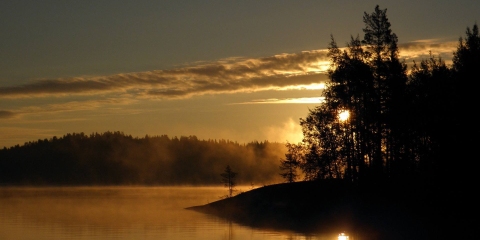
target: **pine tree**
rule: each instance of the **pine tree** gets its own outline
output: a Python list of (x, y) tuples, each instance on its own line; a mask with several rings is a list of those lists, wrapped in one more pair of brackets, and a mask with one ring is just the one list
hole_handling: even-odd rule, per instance
[(286, 144), (288, 151), (285, 155), (285, 159), (281, 159), (281, 160), (280, 170), (283, 171), (279, 174), (285, 179), (286, 182), (291, 183), (296, 181), (298, 177), (297, 169), (300, 163), (300, 159), (299, 159), (301, 152), (301, 147), (302, 146), (289, 143)]
[(221, 175), (222, 179), (222, 183), (224, 183), (224, 186), (228, 188), (228, 197), (232, 197), (235, 190), (236, 183), (236, 179), (237, 173), (232, 171), (232, 170), (229, 165), (227, 165), (224, 171)]

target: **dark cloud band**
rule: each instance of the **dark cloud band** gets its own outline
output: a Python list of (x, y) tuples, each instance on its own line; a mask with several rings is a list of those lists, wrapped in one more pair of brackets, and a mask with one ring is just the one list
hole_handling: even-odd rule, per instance
[(4, 110), (0, 110), (0, 119), (6, 119), (13, 118), (18, 115), (17, 113), (10, 111)]

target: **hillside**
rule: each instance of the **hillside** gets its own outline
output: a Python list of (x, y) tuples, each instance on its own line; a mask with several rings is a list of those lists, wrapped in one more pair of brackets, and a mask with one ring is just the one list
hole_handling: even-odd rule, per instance
[(234, 171), (239, 173), (238, 180), (239, 184), (249, 184), (262, 185), (280, 181), (279, 168), (279, 160), (287, 152), (283, 143), (255, 142), (243, 144), (227, 140), (201, 140), (194, 136), (170, 137), (165, 135), (159, 136), (146, 136), (142, 138), (138, 138), (119, 132), (106, 132), (87, 135), (83, 133), (76, 133), (26, 143), (22, 146), (0, 149), (0, 185), (30, 185), (34, 186), (69, 185), (217, 185), (221, 183), (220, 175), (226, 166), (230, 165)]
[(224, 219), (252, 227), (292, 231), (309, 234), (320, 232), (352, 232), (364, 239), (429, 239), (440, 234), (444, 234), (447, 226), (451, 229), (458, 229), (462, 221), (457, 218), (460, 213), (451, 208), (445, 208), (445, 200), (441, 200), (440, 193), (436, 192), (431, 189), (422, 189), (418, 187), (413, 187), (408, 191), (396, 189), (379, 191), (372, 188), (349, 187), (340, 181), (323, 181), (319, 182), (303, 182), (276, 184), (255, 189), (235, 196), (210, 203), (205, 205), (188, 207), (188, 209), (217, 216)]

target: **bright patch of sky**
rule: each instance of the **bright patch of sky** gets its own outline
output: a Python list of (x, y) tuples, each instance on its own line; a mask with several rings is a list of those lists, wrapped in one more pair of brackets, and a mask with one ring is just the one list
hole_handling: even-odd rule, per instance
[(332, 34), (341, 48), (352, 36), (361, 35), (363, 14), (372, 12), (378, 3), (381, 9), (386, 8), (393, 32), (399, 37), (400, 57), (410, 65), (416, 60), (427, 59), (431, 54), (441, 57), (449, 64), (460, 37), (479, 20), (480, 2), (472, 0), (448, 1), (242, 1), (102, 1), (47, 1), (20, 0), (1, 2), (0, 7), (0, 31), (6, 33), (0, 40), (0, 148), (74, 132), (90, 132), (120, 131), (137, 136), (166, 134), (171, 136), (196, 135), (202, 139), (227, 139), (244, 142), (265, 140), (283, 142), (298, 138), (302, 129), (290, 126), (308, 114), (308, 109), (322, 103), (321, 93), (328, 78), (326, 72), (329, 66), (326, 48)]

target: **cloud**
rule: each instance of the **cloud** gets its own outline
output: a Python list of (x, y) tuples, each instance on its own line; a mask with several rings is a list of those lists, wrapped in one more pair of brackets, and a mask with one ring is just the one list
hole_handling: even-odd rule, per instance
[(8, 119), (13, 118), (19, 115), (18, 114), (17, 112), (16, 112), (5, 110), (0, 110), (0, 119)]
[[(160, 70), (144, 72), (119, 74), (108, 76), (82, 77), (63, 79), (44, 79), (18, 86), (0, 87), (0, 98), (17, 98), (55, 96), (68, 96), (73, 94), (84, 95), (90, 95), (112, 93), (126, 93), (140, 97), (163, 98), (167, 99), (174, 98), (184, 98), (196, 95), (239, 92), (244, 92), (279, 89), (300, 84), (307, 85), (313, 82), (318, 83), (323, 77), (317, 77), (325, 72), (328, 66), (325, 49), (291, 54), (282, 54), (264, 58), (248, 59), (235, 58), (193, 66), (166, 70)], [(316, 77), (315, 81), (312, 76)]]
[(451, 58), (453, 57), (453, 52), (457, 50), (458, 42), (451, 41), (447, 42), (443, 42), (439, 40), (433, 39), (428, 39), (426, 40), (420, 40), (406, 43), (402, 44), (399, 44), (399, 54), (401, 58), (408, 60), (419, 60), (426, 59), (430, 57), (430, 53), (436, 57), (440, 57), (447, 62), (451, 62)]
[(34, 113), (52, 113), (56, 112), (79, 111), (96, 109), (110, 105), (123, 105), (130, 104), (137, 101), (136, 100), (125, 98), (110, 98), (108, 99), (80, 101), (72, 101), (64, 103), (50, 104), (44, 106), (28, 107), (22, 109), (23, 112)]
[[(96, 95), (103, 96), (107, 94), (127, 94), (134, 98), (176, 99), (208, 94), (223, 94), (230, 93), (293, 89), (297, 86), (304, 85), (318, 84), (327, 81), (326, 72), (329, 66), (329, 61), (326, 49), (289, 54), (281, 54), (273, 56), (260, 58), (232, 58), (206, 63), (200, 62), (195, 65), (165, 70), (158, 70), (143, 72), (125, 73), (106, 76), (83, 77), (39, 80), (21, 85), (0, 87), (0, 98), (30, 98), (51, 96), (58, 97), (64, 97), (74, 95)], [(399, 45), (400, 51), (400, 57), (407, 60), (428, 58), (430, 52), (435, 55), (450, 59), (456, 47), (456, 42), (442, 42), (438, 40), (420, 40)]]
[[(126, 105), (131, 104), (138, 101), (134, 99), (124, 98), (110, 98), (108, 99), (97, 99), (82, 101), (71, 101), (63, 103), (47, 104), (46, 105), (30, 106), (20, 108), (15, 111), (4, 110), (0, 110), (0, 119), (9, 119), (19, 117), (23, 115), (32, 114), (46, 114), (63, 112), (80, 111), (87, 111), (97, 109), (104, 108), (104, 110), (113, 109), (117, 109), (110, 106)], [(124, 113), (127, 112), (134, 114), (142, 111), (138, 109), (133, 109), (129, 110), (122, 109)], [(83, 120), (84, 119), (75, 119), (58, 119), (53, 121), (60, 121), (62, 122), (76, 120), (74, 121)], [(40, 122), (39, 120), (35, 120), (36, 123)]]
[(261, 99), (253, 100), (248, 102), (236, 103), (234, 104), (312, 104), (323, 103), (324, 101), (324, 97), (305, 97), (303, 98), (281, 98)]

